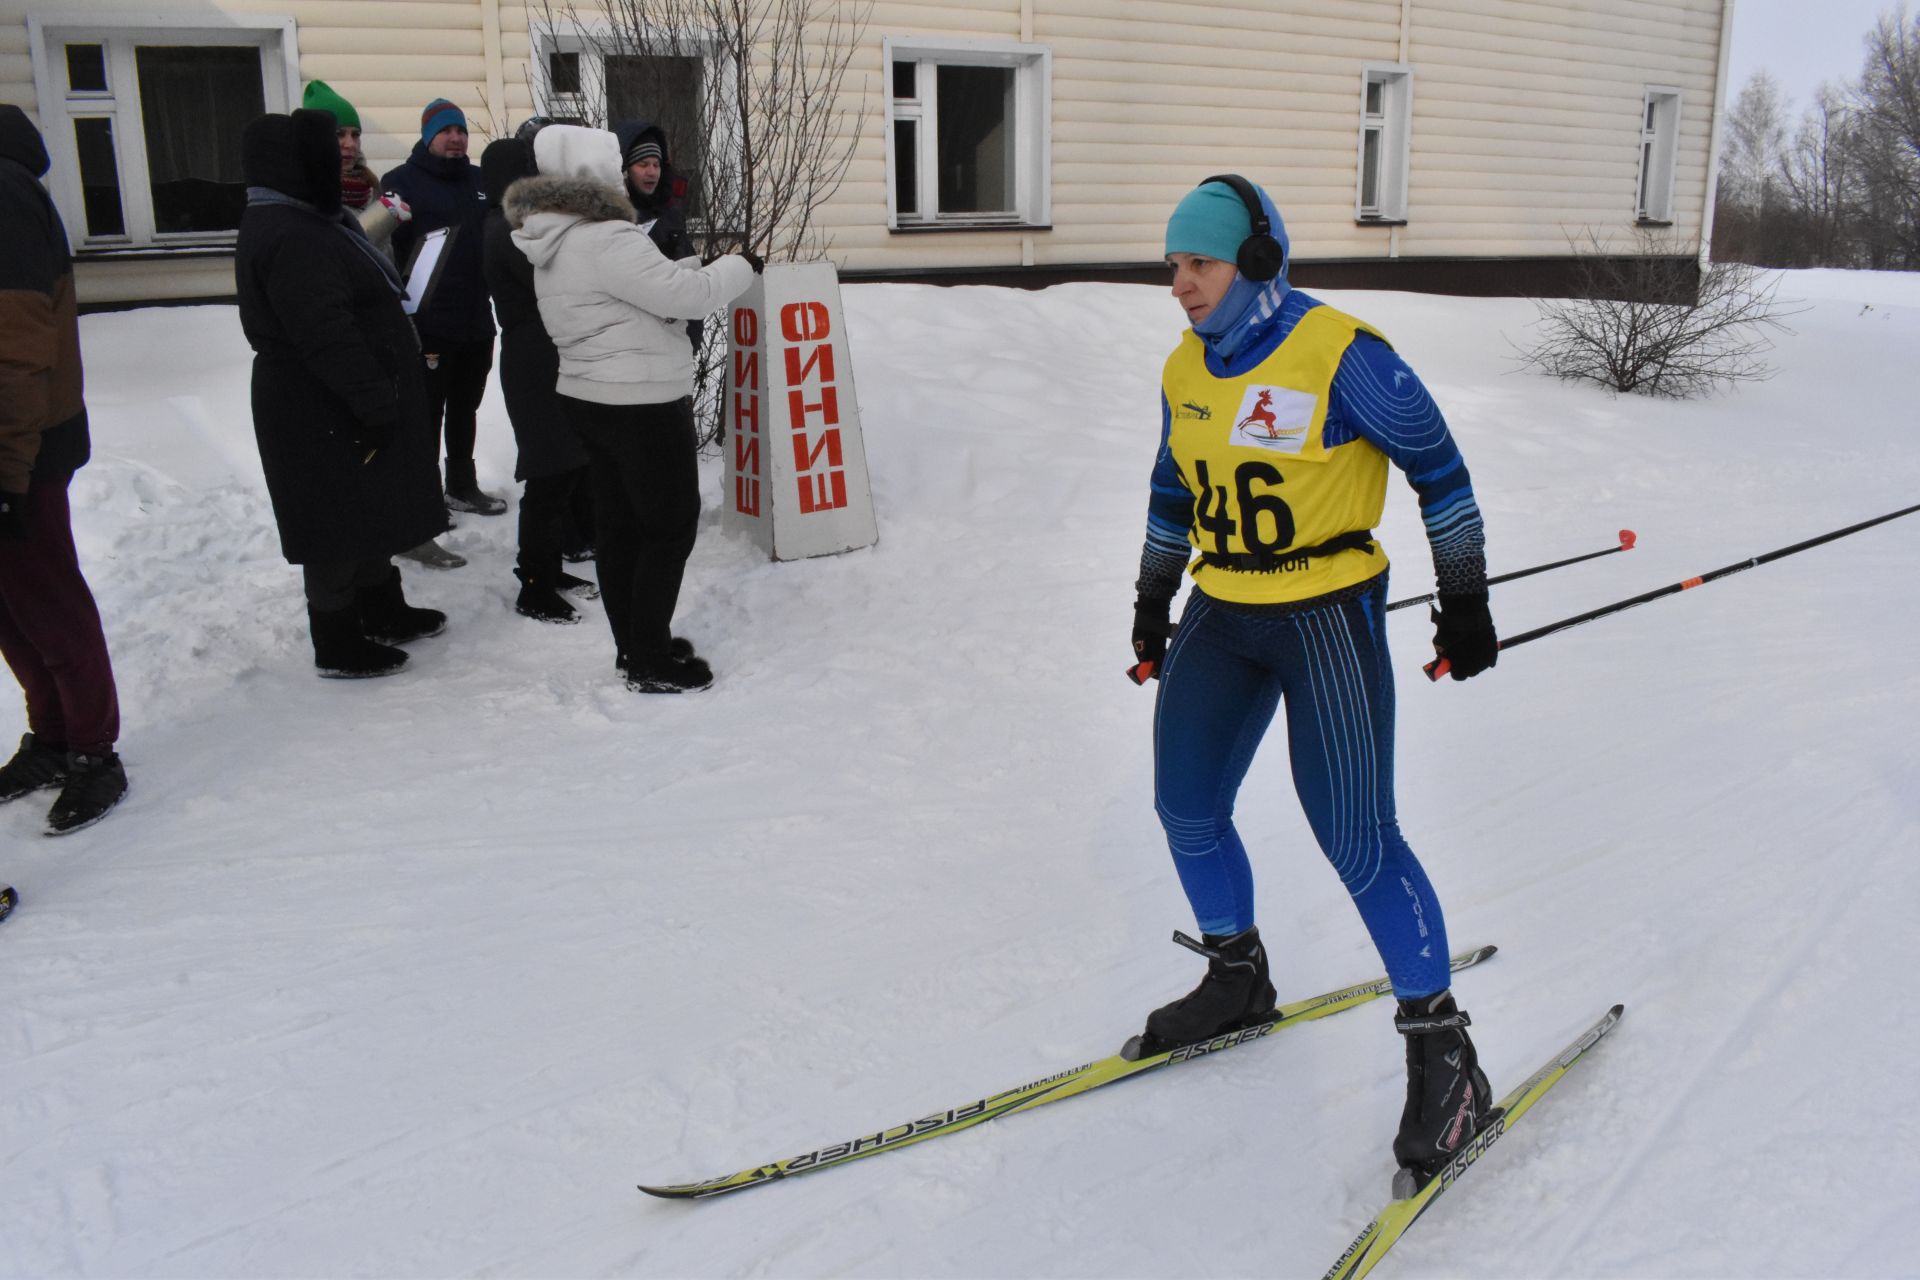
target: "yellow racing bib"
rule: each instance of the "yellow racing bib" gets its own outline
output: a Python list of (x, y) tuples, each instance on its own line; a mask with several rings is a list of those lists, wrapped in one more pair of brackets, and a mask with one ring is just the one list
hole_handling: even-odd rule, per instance
[(1321, 304), (1307, 311), (1284, 341), (1261, 363), (1237, 378), (1217, 378), (1207, 368), (1202, 340), (1189, 330), (1166, 363), (1162, 385), (1170, 410), (1169, 445), (1184, 482), (1197, 500), (1189, 541), (1199, 553), (1188, 570), (1207, 595), (1233, 603), (1283, 603), (1309, 599), (1371, 579), (1387, 567), (1385, 551), (1368, 539), (1384, 508), (1388, 458), (1370, 443), (1357, 437), (1329, 449), (1322, 441), (1331, 385), (1340, 360), (1357, 333), (1381, 334), (1356, 319)]

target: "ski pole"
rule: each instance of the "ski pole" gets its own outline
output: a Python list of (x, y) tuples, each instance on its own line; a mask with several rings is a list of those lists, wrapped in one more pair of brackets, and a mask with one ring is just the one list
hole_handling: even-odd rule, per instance
[[(1488, 578), (1488, 586), (1507, 582), (1603, 556), (1633, 549), (1638, 538), (1632, 530), (1624, 529), (1619, 531), (1617, 544), (1605, 549)], [(1438, 599), (1438, 591), (1390, 603), (1385, 606), (1385, 611), (1392, 611), (1417, 604), (1430, 602)]]
[[(1503, 651), (1578, 625), (1759, 566), (1918, 511), (1920, 503), (1840, 529), (1773, 551), (1567, 618), (1500, 640), (1496, 649)], [(1436, 681), (1449, 672), (1450, 666), (1445, 657), (1440, 657), (1422, 667), (1430, 680)]]
[[(1638, 538), (1632, 530), (1623, 529), (1619, 531), (1617, 544), (1605, 549), (1492, 577), (1486, 580), (1489, 586), (1514, 580), (1603, 556), (1633, 549)], [(1144, 661), (1128, 669), (1127, 676), (1137, 685), (1142, 685), (1151, 678), (1156, 664)], [(1385, 611), (1391, 611), (1435, 600), (1439, 593), (1435, 592), (1390, 603), (1385, 607)], [(1176, 624), (1169, 629), (1169, 639), (1178, 630)]]

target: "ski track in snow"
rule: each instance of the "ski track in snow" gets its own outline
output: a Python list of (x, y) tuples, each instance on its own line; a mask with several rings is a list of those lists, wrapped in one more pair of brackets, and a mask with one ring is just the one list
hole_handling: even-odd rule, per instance
[[(1200, 971), (1166, 936), (1191, 925), (1151, 809), (1150, 696), (1121, 678), (1164, 360), (1180, 324), (1162, 289), (1089, 285), (1027, 292), (889, 284), (846, 289), (850, 345), (882, 538), (867, 551), (775, 566), (719, 527), (716, 459), (678, 624), (716, 663), (711, 693), (638, 700), (616, 684), (598, 604), (576, 628), (543, 628), (511, 614), (513, 518), (465, 517), (446, 541), (472, 563), (448, 574), (402, 564), (409, 595), (452, 616), (397, 678), (345, 685), (314, 680), (296, 572), (281, 561), (251, 435), (247, 354), (231, 308), (175, 308), (83, 319), (95, 461), (73, 483), (76, 532), (120, 675), (132, 793), (112, 820), (60, 842), (37, 836), (44, 796), (0, 808), (0, 876), (23, 892), (0, 936), (0, 1275), (1317, 1275), (1383, 1203), (1403, 1079), (1388, 1005), (1376, 1004), (1201, 1063), (836, 1170), (698, 1206), (645, 1200), (635, 1182), (709, 1177), (924, 1115), (1103, 1056)], [(1394, 1276), (1888, 1276), (1904, 1274), (1920, 1184), (1920, 1124), (1901, 1105), (1920, 1037), (1899, 1014), (1920, 945), (1908, 918), (1920, 894), (1920, 673), (1905, 656), (1920, 625), (1917, 516), (1509, 652), (1485, 679), (1427, 685), (1424, 609), (1389, 615), (1398, 669), (1400, 818), (1444, 899), (1452, 948), (1496, 941), (1502, 954), (1459, 981), (1497, 1092), (1616, 999), (1627, 1019), (1392, 1255)], [(1633, 527), (1636, 550), (1495, 589), (1494, 617), (1509, 634), (1910, 504), (1920, 485), (1903, 372), (1920, 340), (1920, 278), (1798, 271), (1780, 292), (1806, 301), (1765, 382), (1684, 405), (1615, 397), (1514, 371), (1530, 303), (1391, 293), (1325, 295), (1384, 329), (1431, 385), (1472, 463), (1495, 571), (1600, 548)], [(1254, 763), (1238, 806), (1283, 998), (1372, 977), (1378, 960), (1298, 812), (1277, 730)], [(1382, 525), (1397, 600), (1431, 586), (1417, 509), (1397, 480)], [(511, 442), (495, 385), (481, 411), (481, 482), (511, 493)], [(0, 705), (0, 741), (24, 729), (17, 701)]]

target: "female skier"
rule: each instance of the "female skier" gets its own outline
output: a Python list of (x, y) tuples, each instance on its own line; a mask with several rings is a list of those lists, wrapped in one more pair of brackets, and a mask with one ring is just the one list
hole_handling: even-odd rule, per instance
[[(1389, 462), (1403, 471), (1419, 498), (1438, 582), (1435, 646), (1459, 681), (1493, 666), (1498, 643), (1487, 605), (1483, 526), (1464, 461), (1424, 385), (1378, 331), (1289, 287), (1286, 229), (1270, 198), (1243, 177), (1211, 177), (1179, 202), (1165, 233), (1174, 296), (1193, 325), (1164, 365), (1161, 442), (1154, 468), (1132, 639), (1137, 659), (1161, 679), (1154, 726), (1156, 808), (1203, 940), (1175, 937), (1210, 962), (1198, 988), (1148, 1016), (1141, 1055), (1205, 1040), (1270, 1016), (1276, 999), (1255, 918), (1251, 866), (1232, 819), (1235, 795), (1275, 711), (1284, 700), (1293, 785), (1320, 846), (1350, 893), (1392, 979), (1409, 1082), (1394, 1157), (1422, 1183), (1470, 1140), (1491, 1109), (1488, 1085), (1449, 987), (1449, 954), (1441, 905), (1397, 824), (1393, 786), (1394, 693), (1384, 623), (1388, 559), (1371, 534), (1382, 512)], [(1169, 644), (1171, 604), (1193, 553), (1194, 589)]]

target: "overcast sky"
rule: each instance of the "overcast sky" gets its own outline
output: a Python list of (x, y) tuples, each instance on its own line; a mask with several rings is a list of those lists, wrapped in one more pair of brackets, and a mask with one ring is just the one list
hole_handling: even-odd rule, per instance
[(1771, 73), (1790, 99), (1789, 118), (1794, 120), (1812, 101), (1814, 91), (1823, 80), (1839, 81), (1857, 79), (1863, 60), (1862, 39), (1881, 15), (1895, 11), (1900, 0), (1736, 0), (1727, 94), (1729, 107), (1751, 74), (1763, 68)]

